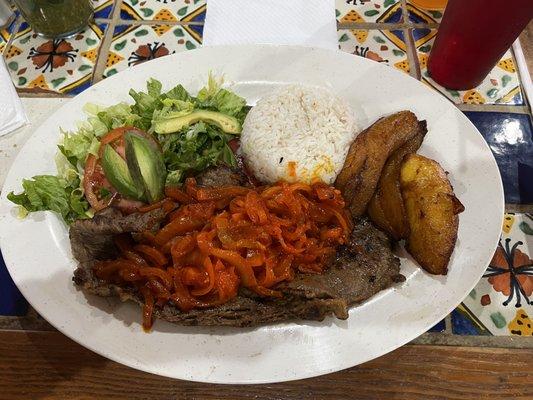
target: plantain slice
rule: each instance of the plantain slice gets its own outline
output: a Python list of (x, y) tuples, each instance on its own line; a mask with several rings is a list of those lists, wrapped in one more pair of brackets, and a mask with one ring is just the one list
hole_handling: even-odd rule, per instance
[(383, 168), (390, 155), (412, 138), (416, 136), (419, 131), (419, 122), (414, 113), (407, 111), (402, 111), (380, 119), (360, 134), (357, 137), (351, 145), (343, 167), (334, 184), (342, 193), (347, 202), (349, 210), (354, 218), (360, 217), (366, 212), (368, 204), (374, 194)]
[(391, 155), (384, 166), (375, 192), (368, 206), (368, 214), (372, 221), (374, 223), (392, 238), (397, 241), (406, 238), (409, 234), (409, 226), (400, 188), (400, 171), (403, 160), (406, 155), (414, 153), (418, 150), (421, 145), (427, 131), (426, 122), (422, 121), (418, 123), (418, 131), (416, 135), (408, 141)]
[(458, 214), (464, 211), (464, 207), (455, 195), (446, 173), (436, 161), (416, 154), (411, 154), (406, 156), (402, 165), (400, 175), (400, 185), (410, 230), (406, 243), (406, 249), (425, 270), (432, 274), (446, 275), (448, 264), (456, 242), (459, 222)]

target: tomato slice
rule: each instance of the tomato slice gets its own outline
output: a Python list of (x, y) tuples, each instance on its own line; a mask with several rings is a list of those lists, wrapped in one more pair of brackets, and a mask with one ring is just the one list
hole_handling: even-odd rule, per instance
[(91, 154), (88, 157), (86, 161), (83, 180), (83, 185), (86, 199), (93, 208), (97, 211), (99, 211), (109, 206), (114, 198), (117, 194), (116, 190), (111, 185), (107, 180), (97, 157)]
[(86, 199), (93, 208), (97, 211), (104, 209), (112, 204), (123, 211), (129, 213), (136, 211), (139, 208), (145, 204), (136, 200), (123, 198), (109, 182), (106, 177), (99, 159), (103, 153), (105, 145), (110, 144), (121, 157), (125, 158), (125, 149), (124, 134), (129, 131), (133, 131), (143, 136), (158, 145), (151, 135), (134, 127), (127, 126), (114, 129), (102, 137), (100, 141), (99, 156), (89, 155), (86, 161), (84, 173), (83, 184)]

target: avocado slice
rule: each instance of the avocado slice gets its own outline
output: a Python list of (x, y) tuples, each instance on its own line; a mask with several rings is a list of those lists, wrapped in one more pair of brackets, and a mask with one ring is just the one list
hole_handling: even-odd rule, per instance
[(163, 198), (165, 181), (167, 174), (162, 152), (144, 137), (133, 132), (126, 132), (125, 139), (126, 161), (134, 181), (138, 187), (142, 187), (147, 200), (151, 203), (155, 202)]
[(163, 134), (178, 132), (187, 127), (201, 121), (217, 126), (227, 133), (234, 134), (240, 134), (242, 129), (240, 122), (235, 118), (219, 112), (203, 110), (197, 110), (187, 115), (178, 117), (154, 121), (154, 129), (156, 133)]
[(126, 197), (138, 200), (144, 200), (143, 191), (135, 183), (131, 175), (125, 160), (114, 150), (112, 146), (108, 144), (105, 146), (101, 161), (101, 164), (106, 177), (114, 188), (121, 194)]

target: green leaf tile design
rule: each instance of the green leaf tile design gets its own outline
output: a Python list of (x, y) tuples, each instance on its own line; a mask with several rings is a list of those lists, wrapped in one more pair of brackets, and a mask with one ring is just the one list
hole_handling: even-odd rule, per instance
[(146, 8), (141, 8), (141, 11), (144, 17), (147, 18), (153, 15), (154, 11), (152, 9)]
[(113, 68), (109, 70), (106, 75), (108, 77), (113, 75), (117, 73), (118, 71), (114, 68)]
[(512, 81), (512, 77), (511, 77), (508, 75), (503, 75), (501, 79), (502, 85), (502, 87), (506, 87), (508, 83)]
[(91, 46), (96, 44), (97, 42), (97, 40), (91, 38), (87, 38), (85, 41), (87, 45)]
[(339, 10), (337, 9), (335, 10), (336, 16), (337, 19), (341, 14)]
[(364, 14), (366, 16), (371, 17), (379, 14), (379, 11), (375, 10), (367, 10), (369, 11), (365, 11)]
[(77, 69), (82, 72), (87, 70), (91, 70), (89, 69), (93, 68), (89, 65), (83, 64), (85, 65), (82, 65)]
[(185, 45), (188, 50), (191, 50), (196, 48), (197, 46), (195, 44), (188, 40), (189, 41), (186, 41)]
[(470, 297), (473, 299), (475, 299), (477, 295), (477, 293), (475, 289), (472, 289), (469, 294), (469, 298)]
[(8, 68), (14, 71), (17, 71), (19, 67), (17, 62), (13, 61), (8, 63)]
[(386, 8), (394, 4), (395, 4), (396, 1), (394, 0), (385, 0), (383, 6)]
[(344, 42), (348, 40), (349, 40), (349, 38), (347, 34), (343, 34), (339, 39), (339, 42)]
[(18, 80), (18, 86), (22, 86), (26, 84), (27, 83), (27, 79), (24, 77), (19, 77)]
[(148, 30), (146, 29), (142, 29), (137, 31), (133, 34), (137, 37), (141, 37), (144, 36), (148, 34)]
[(492, 313), (491, 312), (490, 317), (495, 326), (500, 329), (504, 327), (506, 325), (506, 321), (503, 315), (498, 311), (499, 312)]
[(527, 222), (523, 221), (519, 224), (519, 226), (520, 230), (527, 235), (533, 235), (533, 229)]
[(183, 16), (186, 15), (188, 7), (186, 6), (187, 7), (183, 7), (178, 10), (177, 13), (179, 16)]
[(486, 93), (489, 98), (496, 98), (498, 94), (499, 90), (494, 88), (495, 89), (491, 89)]
[(396, 56), (400, 57), (404, 55), (405, 53), (403, 51), (395, 49), (392, 49), (393, 54)]
[(428, 53), (431, 49), (431, 45), (424, 45), (419, 48), (419, 51), (426, 53)]
[(114, 49), (117, 51), (120, 51), (126, 46), (127, 40), (122, 40), (124, 41), (119, 42), (114, 45)]
[(374, 36), (373, 38), (377, 43), (384, 44), (385, 42), (385, 40), (379, 36)]
[(441, 12), (437, 10), (428, 10), (428, 11), (433, 18), (437, 19), (442, 18), (443, 15), (442, 12)]
[(51, 82), (53, 87), (55, 88), (57, 87), (67, 79), (64, 77), (60, 77), (62, 78), (53, 79)]
[(173, 31), (173, 32), (176, 37), (183, 37), (184, 35), (184, 33), (182, 29), (180, 28), (178, 28)]

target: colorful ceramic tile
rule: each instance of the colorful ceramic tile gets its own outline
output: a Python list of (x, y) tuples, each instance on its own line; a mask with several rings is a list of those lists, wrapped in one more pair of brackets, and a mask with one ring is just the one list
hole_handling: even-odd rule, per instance
[(126, 20), (144, 20), (167, 21), (202, 22), (205, 18), (206, 0), (124, 0), (121, 9), (121, 19)]
[(419, 6), (417, 2), (407, 0), (407, 6), (408, 18), (409, 22), (416, 23), (422, 23), (427, 24), (436, 23), (440, 22), (443, 16), (444, 10), (429, 10)]
[(402, 30), (390, 31), (383, 30), (349, 29), (341, 29), (337, 31), (340, 49), (349, 53), (367, 58), (382, 63), (392, 66), (404, 72), (409, 73), (409, 64), (406, 53), (406, 45), (404, 39)]
[(201, 35), (202, 31), (197, 26), (179, 25), (153, 25), (125, 26), (116, 26), (115, 34), (108, 54), (104, 77), (108, 77), (122, 70), (149, 60), (182, 51), (195, 49), (201, 45), (202, 38)]
[(94, 18), (99, 19), (106, 19), (111, 17), (112, 9), (113, 11), (113, 5), (116, 3), (112, 0), (91, 0), (94, 8)]
[(470, 90), (459, 91), (447, 89), (438, 84), (429, 77), (427, 70), (427, 65), (428, 57), (432, 47), (437, 30), (423, 29), (414, 29), (412, 32), (417, 48), (417, 54), (423, 81), (443, 94), (453, 102), (457, 104), (494, 104), (523, 105), (524, 102), (519, 79), (516, 69), (516, 64), (510, 50), (507, 51), (502, 58), (478, 87)]
[(452, 311), (451, 315), (452, 333), (459, 335), (491, 335), (490, 331), (480, 322), (477, 318), (462, 302), (456, 309)]
[(2, 29), (0, 29), (0, 55), (2, 55), (8, 43), (16, 28), (17, 24), (18, 23), (16, 18), (14, 18), (10, 24)]
[(533, 128), (529, 115), (512, 113), (478, 112), (465, 112), (466, 116), (471, 120), (484, 137), (493, 152), (499, 167), (504, 187), (505, 199), (506, 203), (514, 203), (533, 204)]
[(505, 214), (502, 223), (502, 233), (499, 245), (483, 277), (469, 296), (464, 300), (464, 304), (479, 322), (483, 326), (493, 335), (533, 336), (533, 216), (529, 214)]
[(1, 252), (0, 253), (0, 315), (10, 316), (15, 315), (21, 316), (26, 314), (28, 308), (28, 304), (13, 282), (8, 272), (5, 264), (3, 260)]
[(40, 92), (47, 91), (69, 94), (75, 94), (79, 93), (91, 85), (93, 69), (96, 61), (103, 33), (99, 26), (94, 24), (69, 39), (47, 39), (39, 37), (30, 30), (22, 35), (17, 37), (6, 51), (6, 62), (13, 81), (17, 88)]
[(344, 24), (362, 22), (372, 22), (395, 23), (399, 23), (403, 21), (400, 0), (336, 0), (336, 16), (339, 23)]

